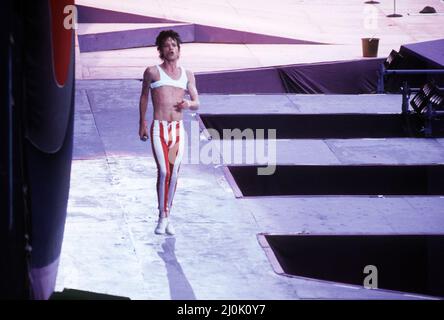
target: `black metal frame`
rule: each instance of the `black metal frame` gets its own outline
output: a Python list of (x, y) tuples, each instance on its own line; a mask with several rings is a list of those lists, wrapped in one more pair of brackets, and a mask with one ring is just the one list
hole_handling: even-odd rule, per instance
[(377, 87), (377, 93), (384, 93), (385, 91), (384, 86), (385, 88), (385, 76), (391, 74), (402, 74), (406, 75), (407, 74), (411, 75), (420, 74), (444, 74), (444, 69), (404, 69), (390, 70), (386, 69), (384, 63), (382, 63), (379, 71)]
[[(423, 117), (424, 121), (424, 135), (429, 138), (433, 136), (433, 121), (439, 117), (444, 116), (444, 110), (435, 109), (432, 102), (426, 95), (424, 99), (427, 99), (427, 103), (424, 108), (422, 108), (419, 110), (414, 110), (419, 116)], [(410, 88), (407, 81), (404, 80), (402, 88), (402, 114), (407, 115), (411, 114), (412, 112), (410, 109), (411, 102), (410, 99), (411, 93), (415, 92), (419, 92), (424, 88)], [(434, 89), (438, 90), (441, 94), (443, 92), (444, 88), (438, 87), (430, 82), (425, 85), (432, 85)], [(425, 110), (425, 112), (421, 111)]]
[[(434, 75), (444, 74), (444, 69), (404, 69), (388, 70), (385, 63), (382, 63), (380, 67), (377, 88), (377, 94), (385, 93), (385, 76), (394, 74), (403, 75), (417, 75), (421, 74)], [(415, 110), (418, 115), (424, 117), (424, 133), (425, 137), (433, 137), (433, 120), (444, 115), (444, 110), (437, 110), (433, 107), (433, 103), (428, 99), (427, 105), (423, 108), (419, 111)], [(406, 80), (404, 80), (401, 87), (402, 101), (402, 114), (408, 115), (412, 113), (409, 108), (410, 104), (410, 97), (413, 92), (418, 92), (423, 88), (411, 88)], [(443, 92), (444, 88), (437, 87), (432, 81), (432, 86), (441, 93)], [(429, 81), (426, 85), (431, 83)], [(423, 109), (427, 111), (422, 112)]]

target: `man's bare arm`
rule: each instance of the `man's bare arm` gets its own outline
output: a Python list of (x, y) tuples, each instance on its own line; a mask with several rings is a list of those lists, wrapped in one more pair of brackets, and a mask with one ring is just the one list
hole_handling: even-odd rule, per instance
[(187, 88), (190, 95), (191, 100), (188, 100), (184, 99), (178, 103), (178, 107), (183, 109), (187, 108), (191, 110), (196, 110), (199, 108), (200, 104), (198, 93), (196, 86), (196, 83), (194, 75), (191, 71), (187, 71), (188, 81), (188, 83)]
[(143, 77), (142, 87), (139, 104), (139, 135), (141, 139), (144, 137), (148, 137), (148, 130), (145, 122), (145, 118), (148, 105), (149, 95), (149, 87), (151, 80), (150, 70), (149, 67), (145, 70)]
[(188, 90), (190, 95), (191, 101), (191, 103), (189, 107), (192, 110), (196, 110), (199, 108), (200, 104), (198, 93), (196, 86), (196, 83), (194, 74), (190, 71), (190, 75), (188, 85)]

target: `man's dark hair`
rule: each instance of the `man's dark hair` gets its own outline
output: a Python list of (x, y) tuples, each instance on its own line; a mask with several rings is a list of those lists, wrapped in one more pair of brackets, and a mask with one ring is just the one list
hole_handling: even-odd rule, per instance
[(160, 58), (163, 59), (163, 55), (161, 49), (166, 39), (171, 38), (175, 40), (177, 44), (179, 49), (180, 49), (181, 39), (179, 34), (173, 30), (169, 29), (171, 30), (165, 30), (160, 32), (156, 39), (156, 43), (157, 49), (160, 53)]

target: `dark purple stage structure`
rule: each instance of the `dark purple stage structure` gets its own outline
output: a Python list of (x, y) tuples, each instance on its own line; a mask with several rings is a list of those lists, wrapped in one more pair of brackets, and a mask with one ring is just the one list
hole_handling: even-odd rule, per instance
[[(437, 40), (403, 45), (399, 48), (399, 54), (393, 62), (387, 69), (390, 70), (444, 70), (444, 39)], [(410, 87), (421, 87), (426, 83), (433, 80), (439, 87), (444, 87), (444, 73), (439, 74), (393, 74), (385, 76), (385, 90), (389, 92), (400, 92), (399, 88), (403, 86), (403, 82), (406, 81)]]
[[(234, 94), (251, 93), (291, 93), (314, 94), (362, 94), (375, 93), (381, 65), (386, 59), (375, 58), (349, 61), (317, 63), (242, 70), (207, 73), (197, 75), (200, 85), (200, 91), (204, 93)], [(404, 57), (402, 63), (398, 65), (396, 69), (444, 69), (444, 40), (433, 41), (403, 45), (399, 51)], [(398, 92), (403, 79), (407, 79), (414, 86), (421, 86), (431, 79), (431, 76), (397, 76), (391, 76), (389, 87)], [(434, 77), (439, 84), (444, 85), (444, 75)]]
[(256, 93), (261, 94), (297, 93), (308, 94), (352, 94), (375, 93), (379, 68), (384, 59), (372, 59), (370, 60), (360, 60), (284, 66), (280, 66), (268, 68), (263, 68), (198, 74), (196, 78), (200, 84), (200, 92), (204, 93), (231, 94)]
[[(1, 227), (1, 271), (2, 275), (0, 297), (5, 298), (48, 299), (54, 290), (63, 238), (70, 181), (73, 140), (74, 98), (74, 31), (63, 27), (63, 10), (66, 5), (73, 5), (73, 1), (42, 1), (29, 2), (7, 1), (2, 6), (2, 31), (8, 34), (8, 40), (1, 39), (10, 46), (2, 46), (2, 66), (9, 66), (2, 71), (3, 83), (8, 84), (8, 91), (3, 97), (9, 98), (6, 102), (7, 108), (2, 108), (2, 131), (1, 140), (2, 153), (1, 172), (2, 176)], [(13, 42), (9, 41), (9, 34), (14, 38)]]
[(417, 43), (407, 44), (403, 45), (400, 49), (400, 53), (407, 57), (415, 57), (419, 60), (425, 65), (430, 68), (440, 69), (444, 68), (444, 39), (437, 40)]

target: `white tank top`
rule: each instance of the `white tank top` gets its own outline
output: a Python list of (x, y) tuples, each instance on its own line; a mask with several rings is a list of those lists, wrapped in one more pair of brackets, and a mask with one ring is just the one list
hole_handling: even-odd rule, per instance
[(158, 65), (156, 65), (157, 69), (159, 70), (160, 78), (159, 80), (151, 83), (150, 86), (152, 89), (157, 88), (163, 86), (171, 86), (181, 88), (185, 90), (187, 89), (188, 78), (187, 77), (185, 69), (181, 66), (180, 67), (181, 71), (181, 75), (179, 79), (177, 80), (172, 79), (171, 77), (167, 75), (165, 71)]

